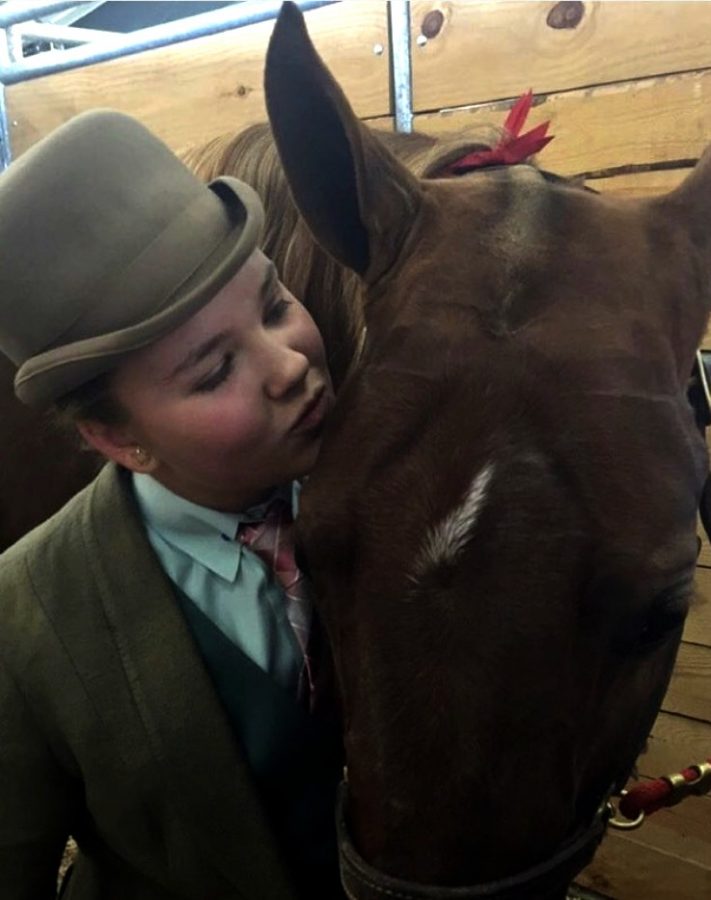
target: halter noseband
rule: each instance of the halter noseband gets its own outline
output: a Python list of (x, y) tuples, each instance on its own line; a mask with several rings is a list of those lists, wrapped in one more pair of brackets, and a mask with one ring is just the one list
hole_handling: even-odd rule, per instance
[(590, 862), (605, 832), (609, 811), (607, 801), (602, 804), (590, 825), (579, 831), (570, 839), (549, 859), (513, 876), (472, 886), (452, 887), (418, 884), (391, 877), (369, 865), (356, 851), (349, 836), (347, 825), (347, 785), (344, 781), (339, 788), (336, 820), (342, 884), (349, 900), (484, 900), (521, 900), (521, 896), (542, 897), (556, 891), (565, 892), (576, 874)]

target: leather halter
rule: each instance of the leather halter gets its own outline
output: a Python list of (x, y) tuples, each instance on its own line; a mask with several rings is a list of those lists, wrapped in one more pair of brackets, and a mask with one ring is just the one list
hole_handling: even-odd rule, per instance
[(485, 900), (521, 900), (523, 896), (544, 897), (558, 892), (563, 895), (577, 873), (591, 861), (605, 832), (609, 812), (606, 801), (601, 806), (590, 824), (576, 833), (552, 857), (516, 875), (491, 882), (483, 882), (472, 886), (450, 887), (411, 883), (388, 875), (369, 865), (356, 851), (349, 836), (347, 825), (347, 785), (344, 781), (339, 788), (336, 820), (342, 884), (349, 900)]

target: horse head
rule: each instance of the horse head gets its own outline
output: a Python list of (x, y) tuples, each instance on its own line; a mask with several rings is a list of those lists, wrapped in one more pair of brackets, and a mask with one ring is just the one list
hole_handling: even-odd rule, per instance
[(696, 555), (695, 516), (708, 462), (684, 392), (709, 309), (711, 156), (705, 156), (680, 188), (661, 198), (632, 201), (603, 196), (524, 164), (484, 169), (458, 179), (417, 180), (361, 124), (310, 43), (299, 10), (286, 3), (273, 35), (267, 60), (266, 86), (271, 125), (294, 198), (318, 242), (363, 279), (367, 334), (359, 364), (341, 390), (316, 469), (303, 492), (300, 539), (333, 655), (344, 716), (348, 777), (346, 887), (353, 897), (382, 897), (383, 883), (402, 897), (440, 896), (416, 885), (460, 886), (451, 896), (561, 897), (571, 877), (589, 858), (602, 830), (600, 810), (612, 790), (623, 785), (647, 737), (667, 686), (689, 604)]

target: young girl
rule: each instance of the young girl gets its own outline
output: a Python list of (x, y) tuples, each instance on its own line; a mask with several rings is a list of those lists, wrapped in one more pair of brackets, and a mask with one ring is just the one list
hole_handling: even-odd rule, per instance
[(289, 541), (300, 479), (313, 467), (333, 395), (320, 334), (305, 309), (281, 284), (271, 262), (259, 251), (262, 209), (252, 189), (228, 176), (203, 185), (149, 131), (127, 116), (103, 110), (82, 115), (33, 147), (0, 178), (0, 348), (16, 365), (15, 394), (28, 405), (58, 409), (109, 462), (92, 484), (58, 513), (0, 557), (0, 889), (3, 900), (42, 900), (54, 897), (57, 866), (68, 834), (75, 836), (80, 852), (60, 895), (71, 900), (268, 900), (339, 896), (332, 805), (341, 765), (340, 736), (320, 674), (317, 634)]

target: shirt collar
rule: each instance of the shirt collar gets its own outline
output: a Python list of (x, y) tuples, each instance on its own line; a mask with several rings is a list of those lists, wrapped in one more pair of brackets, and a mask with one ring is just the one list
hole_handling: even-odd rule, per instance
[(169, 544), (224, 579), (234, 581), (239, 569), (243, 547), (235, 539), (241, 523), (263, 520), (266, 506), (280, 496), (291, 504), (293, 516), (297, 514), (300, 485), (295, 482), (276, 488), (264, 502), (237, 513), (227, 513), (194, 503), (174, 493), (146, 473), (132, 473), (134, 492), (143, 518), (147, 526)]

